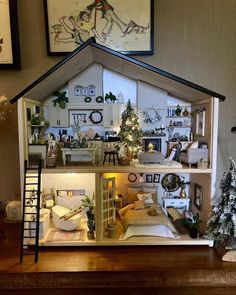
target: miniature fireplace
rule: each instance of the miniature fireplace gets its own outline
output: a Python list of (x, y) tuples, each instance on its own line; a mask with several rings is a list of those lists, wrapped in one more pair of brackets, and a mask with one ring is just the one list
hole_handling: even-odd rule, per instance
[(144, 137), (142, 138), (144, 151), (150, 150), (150, 148), (156, 151), (162, 152), (161, 151), (161, 138), (153, 137)]

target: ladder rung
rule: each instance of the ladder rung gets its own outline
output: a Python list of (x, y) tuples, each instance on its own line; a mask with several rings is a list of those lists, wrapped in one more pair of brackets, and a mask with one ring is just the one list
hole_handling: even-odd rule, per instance
[(36, 214), (34, 215), (38, 214), (36, 212), (34, 213), (25, 212), (24, 214), (28, 215), (31, 214)]
[(34, 189), (30, 190), (25, 190), (25, 192), (36, 192), (36, 190)]
[(37, 228), (24, 228), (24, 231), (35, 230), (37, 230)]
[(35, 236), (25, 236), (22, 238), (30, 238), (35, 239), (37, 237)]
[(25, 183), (25, 185), (38, 185), (38, 183)]
[(25, 198), (25, 200), (34, 200), (39, 199), (37, 198), (33, 197), (35, 198), (31, 197), (29, 198)]
[[(37, 221), (28, 221), (24, 220), (23, 222), (27, 223), (25, 222), (29, 223), (33, 223), (34, 222), (35, 223)], [(34, 212), (33, 214), (35, 214)]]
[(26, 176), (26, 178), (38, 178), (38, 175), (34, 176), (30, 175), (31, 176)]

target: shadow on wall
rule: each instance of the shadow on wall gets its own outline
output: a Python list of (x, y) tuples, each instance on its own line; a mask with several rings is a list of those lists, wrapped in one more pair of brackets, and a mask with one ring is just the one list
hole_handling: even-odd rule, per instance
[(17, 109), (16, 105), (12, 105), (5, 101), (4, 103), (0, 101), (0, 210), (2, 210), (6, 200), (20, 200), (20, 186), (19, 163), (18, 136), (17, 119)]

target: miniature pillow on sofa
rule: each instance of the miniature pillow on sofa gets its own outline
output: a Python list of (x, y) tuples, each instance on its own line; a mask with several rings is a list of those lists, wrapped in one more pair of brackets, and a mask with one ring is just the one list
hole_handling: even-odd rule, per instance
[(195, 149), (193, 148), (197, 149), (199, 144), (198, 141), (194, 141), (189, 147), (190, 148)]

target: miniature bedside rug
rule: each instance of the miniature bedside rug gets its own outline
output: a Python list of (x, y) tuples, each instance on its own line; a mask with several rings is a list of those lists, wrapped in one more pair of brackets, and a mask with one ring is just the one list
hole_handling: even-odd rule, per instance
[(85, 241), (87, 232), (85, 229), (74, 231), (65, 231), (56, 229), (52, 229), (49, 233), (46, 240), (47, 242), (64, 241)]

